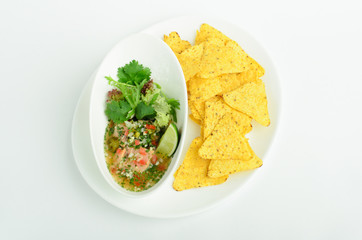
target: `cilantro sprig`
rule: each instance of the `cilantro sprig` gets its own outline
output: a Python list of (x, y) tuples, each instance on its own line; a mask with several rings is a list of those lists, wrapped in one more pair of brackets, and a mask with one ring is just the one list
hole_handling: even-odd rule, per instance
[[(105, 77), (110, 85), (120, 90), (122, 94), (123, 98), (118, 101), (111, 99), (107, 104), (105, 113), (109, 119), (116, 123), (121, 123), (135, 117), (139, 120), (144, 119), (152, 119), (156, 117), (156, 112), (153, 106), (152, 106), (160, 94), (166, 101), (170, 108), (170, 114), (175, 122), (177, 121), (176, 114), (176, 109), (180, 109), (179, 101), (172, 98), (167, 98), (165, 94), (162, 91), (154, 96), (149, 103), (142, 101), (141, 95), (142, 95), (141, 91), (143, 87), (151, 79), (151, 70), (147, 67), (145, 67), (134, 60), (124, 66), (119, 68), (117, 74), (118, 80), (114, 80), (112, 77), (108, 76)], [(153, 83), (157, 88), (161, 88), (157, 83)]]

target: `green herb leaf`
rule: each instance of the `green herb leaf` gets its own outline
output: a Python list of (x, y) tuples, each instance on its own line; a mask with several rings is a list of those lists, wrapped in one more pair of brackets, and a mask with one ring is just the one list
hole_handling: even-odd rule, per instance
[(155, 117), (156, 113), (155, 109), (151, 106), (147, 105), (143, 102), (140, 102), (137, 106), (135, 110), (137, 120), (138, 119), (150, 119), (154, 117)]
[(132, 109), (128, 102), (123, 100), (124, 101), (118, 101), (120, 102), (114, 101), (108, 102), (106, 108), (105, 112), (106, 116), (114, 122), (117, 123), (122, 123), (127, 120), (128, 120), (127, 117), (128, 112), (132, 110)]
[(138, 63), (138, 61), (134, 60), (127, 64), (122, 68), (118, 68), (118, 73), (117, 75), (119, 79), (119, 82), (124, 83), (131, 85), (136, 85), (136, 83), (139, 84), (144, 80), (146, 79), (147, 81), (150, 80), (151, 72), (149, 68), (147, 67), (143, 67), (143, 65)]

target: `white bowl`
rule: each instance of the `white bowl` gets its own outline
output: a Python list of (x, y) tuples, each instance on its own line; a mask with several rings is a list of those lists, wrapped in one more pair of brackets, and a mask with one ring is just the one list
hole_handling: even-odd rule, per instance
[[(184, 143), (185, 133), (187, 126), (187, 91), (182, 69), (176, 57), (167, 45), (160, 39), (144, 33), (140, 33), (131, 36), (121, 41), (107, 54), (96, 73), (91, 92), (89, 119), (90, 123), (90, 130), (91, 142), (96, 161), (103, 176), (114, 189), (128, 197), (144, 197), (155, 191), (170, 175), (174, 168), (177, 166)], [(142, 192), (132, 192), (123, 188), (114, 181), (107, 167), (104, 152), (104, 136), (107, 123), (107, 118), (105, 114), (105, 104), (107, 92), (112, 89), (105, 77), (106, 76), (111, 76), (116, 80), (117, 70), (119, 66), (120, 68), (134, 59), (143, 65), (150, 68), (152, 73), (151, 78), (157, 83), (161, 85), (162, 89), (168, 97), (174, 98), (180, 101), (180, 110), (177, 111), (177, 126), (181, 135), (180, 142), (169, 167), (162, 179), (154, 186), (149, 189)]]

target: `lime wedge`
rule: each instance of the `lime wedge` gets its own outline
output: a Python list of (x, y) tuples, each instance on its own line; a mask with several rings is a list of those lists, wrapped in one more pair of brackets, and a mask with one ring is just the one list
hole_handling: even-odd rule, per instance
[(174, 153), (177, 147), (179, 139), (179, 136), (177, 128), (175, 124), (173, 123), (171, 123), (168, 127), (163, 135), (160, 140), (158, 148), (157, 147), (156, 152), (163, 154), (169, 157), (170, 156)]

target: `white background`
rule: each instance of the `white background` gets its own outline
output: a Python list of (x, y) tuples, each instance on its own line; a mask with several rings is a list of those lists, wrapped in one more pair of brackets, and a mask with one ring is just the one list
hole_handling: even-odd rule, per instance
[[(0, 0), (0, 104), (1, 108), (0, 129), (0, 239), (110, 239), (191, 239), (362, 239), (362, 50), (362, 8), (358, 1), (208, 1), (108, 1), (41, 1), (8, 1)], [(258, 173), (242, 190), (226, 203), (204, 213), (184, 218), (165, 220), (144, 218), (121, 211), (103, 200), (86, 184), (76, 167), (72, 154), (70, 138), (72, 118), (78, 98), (88, 78), (112, 46), (125, 36), (167, 19), (188, 14), (214, 16), (238, 25), (253, 35), (269, 52), (279, 71), (283, 95), (283, 112), (280, 130), (268, 159)]]

